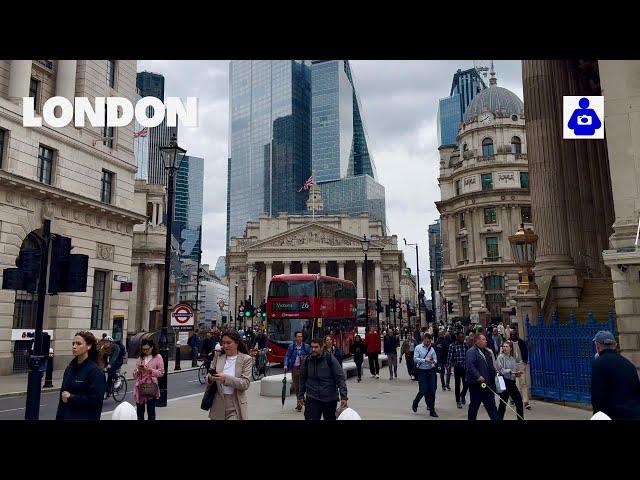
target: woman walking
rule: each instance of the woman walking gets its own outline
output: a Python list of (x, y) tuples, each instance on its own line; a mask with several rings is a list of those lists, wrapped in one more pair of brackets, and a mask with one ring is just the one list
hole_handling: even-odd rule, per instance
[(343, 354), (340, 348), (334, 345), (333, 338), (331, 335), (326, 335), (325, 340), (324, 349), (329, 353), (335, 356), (339, 363), (341, 367), (343, 363)]
[(399, 341), (395, 335), (392, 328), (388, 328), (387, 333), (384, 339), (384, 352), (387, 356), (388, 360), (388, 364), (390, 379), (397, 378), (397, 349), (399, 345)]
[(253, 360), (236, 330), (229, 330), (223, 334), (221, 340), (222, 352), (216, 354), (212, 363), (213, 374), (208, 375), (208, 383), (211, 389), (214, 382), (216, 383), (216, 391), (209, 415), (210, 420), (248, 420), (247, 400), (246, 391), (250, 386)]
[(401, 364), (403, 355), (406, 360), (407, 370), (409, 375), (412, 380), (417, 380), (414, 376), (414, 352), (417, 342), (413, 338), (413, 333), (410, 331), (408, 331), (407, 336), (408, 337), (403, 343), (401, 347), (401, 353), (399, 361)]
[(146, 405), (147, 416), (149, 421), (155, 421), (156, 417), (155, 411), (156, 401), (160, 396), (160, 392), (158, 382), (158, 378), (164, 376), (164, 361), (162, 356), (158, 352), (158, 347), (152, 339), (143, 339), (141, 343), (141, 352), (134, 371), (134, 397), (136, 402), (137, 412), (137, 420), (144, 421), (145, 407)]
[(506, 403), (510, 397), (514, 401), (518, 415), (518, 420), (524, 420), (524, 413), (522, 397), (517, 387), (516, 378), (522, 375), (523, 372), (518, 371), (516, 359), (513, 355), (513, 345), (511, 341), (507, 340), (502, 345), (502, 351), (498, 357), (496, 371), (501, 374), (505, 382), (506, 390), (499, 395), (501, 400), (498, 410), (499, 419), (503, 421), (506, 409)]
[(364, 356), (366, 352), (366, 346), (362, 339), (360, 335), (356, 335), (355, 340), (351, 347), (350, 351), (353, 356), (357, 371), (357, 381), (361, 383), (362, 371), (362, 367)]
[(64, 372), (56, 418), (58, 420), (100, 420), (106, 384), (104, 371), (96, 365), (97, 349), (97, 340), (91, 332), (79, 330), (73, 338), (72, 351), (74, 358)]

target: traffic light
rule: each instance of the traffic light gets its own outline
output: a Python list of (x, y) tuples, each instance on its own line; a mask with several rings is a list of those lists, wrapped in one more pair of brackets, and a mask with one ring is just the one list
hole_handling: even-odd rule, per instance
[(267, 316), (267, 307), (265, 302), (263, 302), (260, 307), (260, 314), (262, 318), (266, 318)]
[(51, 294), (56, 294), (60, 292), (85, 292), (87, 285), (88, 263), (88, 255), (80, 254), (71, 254), (71, 238), (58, 235), (55, 235), (52, 240), (51, 260), (48, 291)]
[(403, 316), (402, 315), (402, 308), (397, 307), (399, 308), (399, 312), (398, 319), (402, 320)]
[(2, 288), (9, 290), (23, 290), (32, 293), (36, 292), (40, 269), (41, 250), (24, 250), (19, 253), (15, 263), (18, 268), (9, 268), (3, 270), (3, 283)]
[(384, 312), (383, 305), (382, 306), (382, 301), (379, 299), (377, 299), (376, 302), (376, 306), (377, 312), (381, 313)]
[(245, 300), (244, 316), (248, 318), (253, 317), (255, 313), (255, 309), (253, 305), (250, 304), (248, 300), (246, 302)]

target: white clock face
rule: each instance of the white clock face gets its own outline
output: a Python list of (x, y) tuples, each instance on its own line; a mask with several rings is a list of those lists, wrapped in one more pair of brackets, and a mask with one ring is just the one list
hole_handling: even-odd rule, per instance
[(483, 124), (487, 125), (487, 124), (491, 123), (491, 115), (487, 113), (480, 115), (480, 120)]

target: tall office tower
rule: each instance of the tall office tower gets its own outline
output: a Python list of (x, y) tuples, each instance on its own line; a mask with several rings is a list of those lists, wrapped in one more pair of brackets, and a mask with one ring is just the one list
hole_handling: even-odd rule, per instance
[(481, 76), (475, 68), (462, 71), (458, 69), (453, 78), (451, 89), (449, 97), (443, 98), (439, 100), (437, 125), (439, 145), (457, 145), (456, 137), (466, 109), (478, 92), (487, 88), (486, 84)]
[(204, 162), (203, 158), (191, 156), (184, 156), (176, 175), (175, 195), (174, 225), (173, 232), (175, 237), (180, 239), (181, 245), (180, 250), (182, 259), (187, 258), (198, 262), (200, 258), (200, 252), (201, 232), (203, 212), (203, 192)]
[[(149, 155), (148, 160), (147, 174), (146, 178), (149, 183), (166, 185), (167, 176), (162, 159), (159, 147), (168, 145), (170, 143), (172, 136), (178, 134), (177, 127), (168, 127), (165, 118), (162, 124), (148, 129), (148, 151)], [(152, 96), (164, 101), (164, 78), (162, 75), (144, 71), (145, 72), (138, 72), (136, 78), (136, 85), (139, 91), (140, 97), (145, 97)]]
[[(149, 129), (140, 125), (136, 118), (134, 121), (134, 131), (133, 135), (134, 149), (134, 155), (136, 162), (137, 170), (135, 175), (135, 179), (139, 179), (149, 181), (149, 139)], [(142, 97), (137, 91), (135, 98), (135, 104)]]
[(279, 211), (294, 214), (305, 212), (307, 193), (299, 190), (311, 173), (311, 136), (310, 131), (311, 83), (309, 62), (297, 60), (243, 60), (230, 62), (230, 114), (228, 186), (228, 214), (227, 247), (231, 236), (242, 236), (248, 221), (258, 219), (262, 212), (275, 216)]
[(320, 187), (324, 204), (324, 214), (348, 213), (352, 215), (365, 212), (369, 213), (372, 219), (382, 221), (386, 226), (385, 192), (384, 187), (377, 182), (377, 175), (373, 159), (368, 150), (365, 131), (360, 112), (360, 105), (348, 60), (328, 60), (326, 61), (313, 61), (311, 70), (312, 88), (312, 166), (315, 180)]

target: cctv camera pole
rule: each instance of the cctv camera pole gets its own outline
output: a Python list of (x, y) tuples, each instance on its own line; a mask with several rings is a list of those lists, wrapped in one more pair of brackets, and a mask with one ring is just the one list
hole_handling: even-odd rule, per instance
[(47, 288), (47, 277), (50, 237), (50, 229), (51, 221), (45, 218), (43, 228), (43, 232), (41, 246), (40, 269), (38, 284), (38, 293), (36, 323), (32, 353), (29, 358), (29, 367), (25, 415), (25, 420), (38, 420), (40, 403), (43, 368), (49, 353), (48, 351), (44, 355), (43, 348), (43, 324), (45, 300)]

